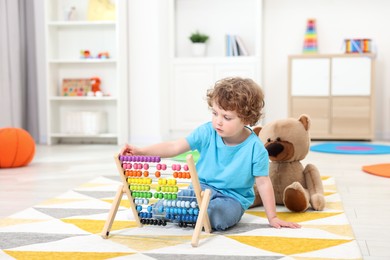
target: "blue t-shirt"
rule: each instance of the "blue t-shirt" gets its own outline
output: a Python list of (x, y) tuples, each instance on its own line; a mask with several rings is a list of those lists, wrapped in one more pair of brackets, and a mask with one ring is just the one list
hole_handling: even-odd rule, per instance
[(200, 158), (196, 165), (199, 181), (212, 187), (224, 194), (232, 197), (238, 200), (245, 210), (254, 202), (254, 194), (253, 187), (256, 176), (268, 176), (269, 164), (269, 160), (268, 153), (263, 144), (258, 137), (253, 131), (245, 141), (235, 146), (229, 146), (225, 145), (222, 139), (213, 128), (211, 122), (209, 122), (200, 126), (187, 136), (186, 139), (192, 150), (198, 150), (200, 154)]

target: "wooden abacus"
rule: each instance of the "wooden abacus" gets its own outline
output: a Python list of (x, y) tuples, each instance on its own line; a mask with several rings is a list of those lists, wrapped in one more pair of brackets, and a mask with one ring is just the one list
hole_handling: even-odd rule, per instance
[[(114, 157), (121, 180), (122, 184), (119, 186), (101, 235), (105, 239), (109, 237), (110, 231), (124, 193), (129, 199), (131, 209), (138, 227), (142, 227), (145, 224), (155, 224), (164, 226), (168, 222), (179, 222), (179, 225), (185, 226), (189, 223), (195, 224), (191, 245), (196, 248), (199, 243), (199, 237), (203, 227), (206, 233), (211, 233), (211, 227), (207, 211), (210, 199), (211, 192), (208, 188), (203, 192), (200, 185), (193, 158), (190, 153), (186, 158), (187, 164), (183, 166), (184, 170), (189, 172), (197, 204), (197, 209), (193, 210), (195, 203), (191, 203), (190, 214), (182, 214), (187, 209), (179, 209), (180, 213), (177, 212), (178, 208), (169, 208), (164, 212), (164, 207), (157, 209), (153, 209), (153, 205), (149, 205), (148, 199), (144, 199), (148, 202), (147, 212), (143, 212), (144, 208), (140, 205), (136, 205), (136, 200), (132, 197), (143, 197), (159, 199), (163, 199), (168, 202), (176, 200), (178, 190), (176, 186), (167, 190), (163, 186), (163, 191), (155, 189), (154, 195), (149, 189), (153, 179), (149, 177), (149, 168), (151, 163), (156, 168), (155, 177), (159, 180), (159, 184), (165, 182), (160, 180), (161, 172), (167, 170), (166, 164), (160, 164), (160, 157), (154, 156), (123, 156), (115, 155)], [(180, 172), (181, 168), (181, 164), (172, 164), (170, 168), (174, 171), (173, 176), (176, 178), (181, 175), (185, 178), (188, 178), (188, 172)], [(153, 211), (160, 211), (159, 219), (153, 218)], [(132, 185), (133, 181), (145, 183), (145, 185)], [(170, 179), (171, 183), (176, 183), (176, 179)], [(140, 188), (145, 192), (136, 192)], [(188, 207), (189, 202), (184, 204)]]

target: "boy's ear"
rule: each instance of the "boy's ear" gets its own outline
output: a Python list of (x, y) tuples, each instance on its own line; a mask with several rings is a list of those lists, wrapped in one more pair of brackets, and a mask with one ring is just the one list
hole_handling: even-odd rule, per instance
[(262, 128), (261, 126), (254, 126), (256, 127), (252, 127), (254, 128), (252, 129), (255, 133), (257, 136), (258, 136)]

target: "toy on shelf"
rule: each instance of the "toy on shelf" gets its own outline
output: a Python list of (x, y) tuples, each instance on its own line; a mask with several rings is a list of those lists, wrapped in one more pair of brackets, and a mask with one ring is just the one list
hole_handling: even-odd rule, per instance
[(372, 48), (371, 45), (371, 39), (345, 39), (344, 43), (345, 45), (345, 53), (370, 53)]
[(109, 59), (110, 57), (109, 52), (102, 52), (98, 53), (98, 54), (97, 58), (102, 59)]
[(77, 11), (75, 6), (72, 6), (66, 11), (65, 16), (65, 20), (70, 21), (76, 21), (78, 17), (77, 16)]
[(95, 96), (97, 97), (108, 96), (108, 94), (106, 95), (102, 92), (101, 87), (101, 80), (100, 78), (95, 76), (96, 77), (86, 78), (78, 78), (70, 79), (68, 78), (63, 80), (61, 91), (61, 95), (64, 96), (87, 96), (91, 97)]
[(309, 53), (307, 54), (313, 53), (317, 53), (318, 49), (317, 42), (316, 23), (316, 20), (314, 19), (308, 19), (307, 24), (307, 26), (304, 40), (303, 53)]
[(92, 56), (89, 50), (81, 50), (80, 53), (80, 58), (84, 59), (88, 59), (92, 58)]
[(91, 79), (90, 77), (91, 83), (91, 87), (92, 87), (91, 89), (94, 94), (98, 93), (96, 92), (101, 92), (100, 83), (101, 85), (101, 79), (98, 77), (92, 77)]
[(64, 96), (87, 96), (88, 94), (91, 90), (91, 80), (88, 78), (75, 78), (71, 79), (67, 78), (63, 79), (61, 91), (61, 95)]
[[(211, 233), (211, 227), (208, 215), (207, 210), (209, 204), (211, 191), (207, 189), (202, 193), (192, 154), (186, 156), (187, 165), (175, 164), (168, 166), (157, 156), (127, 156), (115, 155), (114, 157), (122, 183), (118, 189), (101, 235), (107, 239), (124, 193), (129, 199), (131, 209), (138, 227), (142, 227), (142, 225), (151, 225), (166, 226), (169, 224), (177, 224), (181, 227), (194, 227), (191, 245), (194, 247), (198, 246), (200, 233), (204, 227), (206, 233)], [(190, 177), (195, 196), (190, 196), (189, 191), (187, 187), (190, 183), (189, 179)], [(179, 181), (185, 183), (180, 186)]]
[(97, 56), (95, 57), (93, 56), (89, 50), (81, 50), (80, 53), (80, 58), (83, 59), (109, 59), (110, 57), (110, 56), (109, 52), (105, 51), (103, 52), (99, 52)]

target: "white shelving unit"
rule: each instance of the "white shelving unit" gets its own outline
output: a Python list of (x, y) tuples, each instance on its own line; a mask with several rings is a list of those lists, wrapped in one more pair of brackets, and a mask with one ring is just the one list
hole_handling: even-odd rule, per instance
[[(170, 59), (170, 106), (170, 131), (173, 136), (189, 132), (197, 126), (211, 119), (205, 98), (207, 89), (211, 88), (217, 80), (231, 76), (249, 77), (261, 85), (261, 64), (262, 56), (261, 52), (262, 46), (261, 38), (262, 32), (262, 0), (171, 0), (169, 9), (170, 25)], [(209, 35), (206, 55), (202, 57), (193, 57), (191, 50), (190, 34), (196, 31)], [(242, 39), (249, 56), (226, 56), (226, 34), (237, 35)]]
[[(127, 140), (128, 125), (127, 118), (127, 107), (126, 103), (127, 95), (126, 59), (127, 39), (125, 30), (126, 22), (126, 1), (117, 1), (113, 3), (116, 11), (114, 20), (88, 20), (89, 0), (45, 0), (45, 7), (46, 62), (47, 90), (47, 144), (64, 143), (113, 143), (118, 144)], [(101, 89), (104, 95), (100, 97), (90, 96), (62, 96), (61, 91), (63, 79), (69, 79), (92, 78), (97, 77), (101, 79)], [(83, 113), (88, 112), (89, 117), (80, 117), (82, 122), (69, 120), (69, 113)], [(75, 7), (76, 13), (76, 20), (67, 20), (67, 12), (71, 7)], [(86, 59), (81, 58), (82, 50), (89, 50), (94, 58)], [(95, 57), (101, 52), (108, 52), (110, 56), (108, 59), (100, 59)], [(70, 124), (78, 125), (78, 131), (70, 131)]]

